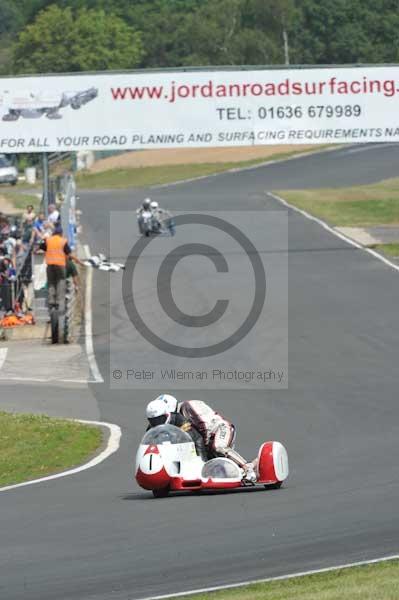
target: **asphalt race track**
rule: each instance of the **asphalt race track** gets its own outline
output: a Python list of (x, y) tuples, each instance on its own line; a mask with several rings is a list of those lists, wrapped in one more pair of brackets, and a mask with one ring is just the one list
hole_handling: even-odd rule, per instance
[[(94, 341), (96, 358), (106, 383), (90, 384), (89, 389), (35, 386), (29, 393), (52, 406), (52, 398), (57, 397), (57, 413), (70, 413), (69, 402), (87, 418), (113, 422), (123, 427), (121, 450), (99, 466), (75, 476), (0, 494), (0, 597), (5, 600), (127, 600), (285, 574), (396, 554), (399, 549), (399, 447), (397, 364), (399, 273), (366, 253), (351, 246), (300, 215), (289, 210), (289, 389), (270, 391), (194, 390), (183, 394), (199, 397), (218, 407), (238, 425), (238, 448), (252, 458), (260, 442), (267, 438), (281, 439), (289, 450), (291, 475), (281, 491), (256, 491), (172, 497), (158, 501), (137, 487), (132, 478), (134, 456), (144, 428), (144, 406), (159, 391), (109, 390), (109, 345), (115, 341), (121, 357), (130, 352), (128, 342), (119, 330), (109, 331), (109, 310), (123, 322), (120, 275), (94, 274)], [(259, 211), (286, 210), (266, 194), (267, 190), (346, 185), (377, 181), (398, 175), (399, 145), (359, 145), (232, 174), (225, 174), (193, 182), (151, 190), (151, 197), (174, 210), (254, 209)], [(81, 192), (85, 238), (93, 253), (109, 248), (109, 211), (133, 211), (144, 196), (142, 191)], [(27, 395), (26, 386), (1, 385), (0, 393), (18, 398)], [(128, 253), (133, 239), (120, 239), (121, 251)], [(138, 236), (132, 222), (132, 237)]]

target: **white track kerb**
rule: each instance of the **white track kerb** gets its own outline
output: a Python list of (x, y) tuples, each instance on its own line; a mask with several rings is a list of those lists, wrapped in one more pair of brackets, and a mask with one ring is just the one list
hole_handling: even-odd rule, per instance
[(38, 479), (33, 480), (0, 488), (0, 492), (11, 490), (60, 478), (76, 474), (96, 466), (102, 462), (118, 450), (120, 444), (121, 430), (118, 425), (105, 422), (90, 421), (77, 419), (71, 419), (74, 421), (85, 424), (98, 426), (107, 428), (110, 433), (106, 448), (98, 455), (88, 462), (78, 467), (52, 475)]
[[(97, 364), (94, 351), (92, 327), (92, 289), (93, 273), (91, 268), (88, 268), (87, 272), (86, 281), (85, 313), (85, 341), (86, 353), (93, 379), (93, 382), (100, 383), (104, 382)], [(88, 259), (91, 255), (89, 245), (84, 245), (84, 251)]]
[(4, 349), (0, 349), (0, 371), (6, 359), (8, 351), (8, 348), (2, 348)]
[(281, 581), (313, 575), (332, 572), (350, 568), (370, 565), (399, 559), (399, 555), (394, 555), (366, 561), (362, 561), (325, 568), (312, 570), (264, 579), (252, 580), (235, 584), (230, 584), (223, 586), (218, 586), (187, 591), (173, 594), (153, 596), (139, 599), (141, 600), (168, 600), (168, 599), (195, 595), (240, 588), (255, 584), (275, 582), (276, 581)]

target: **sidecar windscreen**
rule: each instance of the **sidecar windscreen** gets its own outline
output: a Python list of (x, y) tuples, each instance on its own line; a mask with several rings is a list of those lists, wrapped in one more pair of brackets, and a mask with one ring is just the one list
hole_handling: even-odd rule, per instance
[(141, 443), (144, 445), (157, 445), (165, 443), (175, 444), (188, 443), (192, 442), (190, 435), (173, 425), (159, 425), (148, 430), (144, 436)]

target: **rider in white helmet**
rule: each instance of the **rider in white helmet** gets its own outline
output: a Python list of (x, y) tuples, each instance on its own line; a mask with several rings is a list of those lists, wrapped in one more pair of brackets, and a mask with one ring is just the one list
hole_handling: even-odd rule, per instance
[(207, 459), (207, 454), (204, 441), (201, 435), (191, 422), (178, 412), (178, 404), (176, 398), (167, 394), (163, 394), (148, 404), (146, 410), (146, 414), (149, 424), (148, 429), (164, 424), (169, 424), (177, 426), (190, 435), (195, 445), (197, 453), (205, 462)]
[[(144, 232), (143, 224), (146, 219), (152, 223), (153, 217), (153, 213), (151, 209), (151, 199), (146, 197), (143, 201), (141, 206), (136, 210), (137, 220), (139, 228), (140, 233), (143, 234)], [(151, 227), (152, 229), (152, 224)]]
[(140, 214), (144, 213), (142, 212), (147, 212), (151, 210), (151, 199), (149, 198), (145, 198), (147, 199), (144, 199), (141, 206), (137, 209), (137, 213)]
[(162, 424), (169, 423), (175, 418), (171, 416), (178, 413), (178, 404), (177, 399), (170, 395), (166, 394), (162, 394), (148, 404), (146, 410), (146, 415), (150, 425), (152, 427)]
[(152, 213), (154, 222), (154, 227), (156, 230), (160, 230), (162, 225), (161, 224), (161, 223), (167, 216), (165, 211), (159, 207), (159, 203), (157, 201), (153, 200), (150, 203), (150, 209)]
[(147, 410), (147, 417), (150, 421), (150, 425), (155, 426), (151, 423), (158, 415), (151, 416), (155, 405), (162, 415), (163, 422), (170, 422), (174, 424), (172, 420), (178, 416), (182, 417), (185, 423), (189, 422), (202, 437), (207, 453), (207, 459), (219, 456), (225, 457), (230, 459), (243, 469), (244, 475), (244, 479), (252, 483), (256, 482), (257, 478), (254, 467), (254, 463), (248, 462), (237, 452), (234, 449), (234, 444), (236, 433), (234, 425), (214, 410), (203, 401), (195, 400), (185, 401), (179, 405), (176, 399), (172, 396), (164, 394), (148, 405)]
[(165, 227), (169, 229), (172, 236), (175, 232), (175, 224), (170, 211), (167, 210), (160, 207), (157, 201), (153, 200), (150, 204), (150, 208), (152, 212), (155, 223), (158, 223), (158, 228)]

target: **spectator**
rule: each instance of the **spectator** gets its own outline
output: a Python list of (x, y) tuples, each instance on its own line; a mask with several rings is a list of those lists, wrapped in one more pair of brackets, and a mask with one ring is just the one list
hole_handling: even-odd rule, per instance
[(27, 245), (30, 245), (33, 241), (34, 239), (33, 222), (26, 221), (23, 225), (22, 232), (22, 242)]
[(19, 290), (20, 290), (18, 300), (21, 306), (24, 311), (31, 311), (31, 309), (34, 294), (32, 280), (32, 245), (24, 244), (23, 241), (19, 240), (16, 247), (16, 269), (18, 274)]
[(3, 257), (0, 264), (0, 271), (4, 282), (4, 279), (10, 280), (14, 278), (16, 273), (15, 268), (10, 258), (6, 257)]
[(32, 235), (32, 240), (35, 245), (36, 250), (38, 245), (44, 236), (45, 229), (46, 223), (45, 214), (41, 212), (36, 218), (33, 224)]
[(33, 205), (28, 205), (25, 212), (23, 213), (22, 218), (22, 223), (23, 225), (28, 224), (33, 225), (33, 223), (36, 217)]
[(60, 218), (60, 214), (58, 210), (57, 209), (55, 204), (50, 204), (48, 207), (48, 222), (52, 224), (54, 226), (59, 222)]
[(34, 231), (37, 231), (41, 235), (44, 231), (45, 224), (46, 220), (44, 212), (40, 212), (33, 222), (33, 227)]
[(46, 221), (44, 225), (43, 239), (46, 239), (52, 236), (54, 232), (54, 228), (52, 224), (47, 221)]
[(1, 239), (4, 239), (10, 232), (10, 224), (8, 218), (2, 213), (0, 213), (0, 235)]
[(15, 262), (16, 256), (15, 257), (16, 242), (17, 244), (15, 237), (9, 232), (6, 237), (2, 244), (5, 252), (5, 255), (9, 258), (10, 258), (14, 266), (15, 266)]
[(8, 279), (9, 272), (12, 266), (12, 264), (9, 258), (8, 257), (4, 255), (0, 257), (0, 274), (1, 282), (3, 282), (7, 279)]
[(64, 287), (66, 272), (66, 259), (71, 253), (67, 240), (63, 236), (63, 232), (60, 225), (56, 225), (52, 237), (45, 239), (41, 242), (40, 248), (45, 251), (45, 259), (47, 266), (48, 298), (48, 305), (50, 310), (53, 308), (59, 308), (61, 300), (64, 298)]
[(8, 257), (3, 257), (0, 261), (0, 305), (2, 309), (6, 312), (11, 312), (13, 308), (13, 295), (16, 272), (11, 261)]

